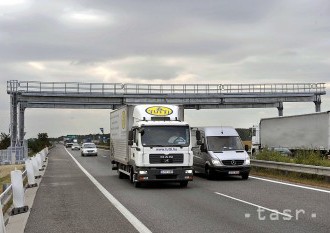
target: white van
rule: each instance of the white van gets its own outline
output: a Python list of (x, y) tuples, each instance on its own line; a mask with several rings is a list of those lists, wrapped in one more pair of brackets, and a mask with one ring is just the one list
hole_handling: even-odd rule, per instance
[(250, 158), (236, 130), (232, 127), (194, 127), (192, 130), (193, 167), (196, 172), (205, 173), (208, 179), (212, 179), (216, 174), (223, 175), (238, 175), (242, 176), (242, 179), (248, 179), (250, 170)]

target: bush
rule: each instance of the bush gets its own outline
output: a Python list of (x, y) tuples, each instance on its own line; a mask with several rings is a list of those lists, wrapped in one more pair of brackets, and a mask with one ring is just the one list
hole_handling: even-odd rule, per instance
[(39, 133), (37, 138), (28, 139), (28, 148), (30, 148), (32, 152), (32, 154), (37, 153), (46, 147), (51, 145), (49, 141), (47, 133)]
[(330, 160), (323, 156), (323, 154), (318, 151), (308, 150), (299, 150), (295, 151), (294, 156), (291, 157), (285, 156), (277, 152), (272, 151), (265, 149), (256, 155), (256, 159), (261, 160), (280, 162), (292, 163), (309, 165), (318, 166), (325, 166), (330, 167)]
[(292, 162), (292, 158), (290, 157), (284, 156), (278, 152), (269, 150), (267, 149), (265, 149), (256, 155), (256, 159), (260, 160), (273, 161), (280, 162), (284, 162), (288, 163)]

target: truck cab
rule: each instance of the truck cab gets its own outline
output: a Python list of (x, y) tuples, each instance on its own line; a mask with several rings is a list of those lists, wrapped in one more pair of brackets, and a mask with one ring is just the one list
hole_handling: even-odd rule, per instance
[(196, 172), (204, 173), (208, 179), (211, 179), (217, 175), (240, 175), (244, 179), (248, 179), (250, 170), (250, 158), (236, 130), (231, 127), (198, 127), (196, 128), (192, 128), (192, 140), (193, 145), (192, 149), (194, 157), (193, 166)]

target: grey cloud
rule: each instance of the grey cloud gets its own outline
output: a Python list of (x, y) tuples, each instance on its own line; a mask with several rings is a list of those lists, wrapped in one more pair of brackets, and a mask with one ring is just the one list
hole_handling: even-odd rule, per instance
[[(305, 82), (326, 82), (330, 80), (329, 49), (330, 2), (325, 0), (317, 1), (308, 1), (290, 0), (273, 1), (255, 0), (251, 1), (183, 0), (178, 1), (148, 0), (139, 1), (127, 0), (120, 1), (114, 0), (59, 0), (57, 1), (31, 1), (32, 6), (21, 11), (6, 12), (5, 8), (0, 9), (0, 48), (1, 92), (0, 111), (2, 117), (9, 104), (9, 97), (6, 93), (5, 81), (12, 80), (103, 82), (102, 72), (97, 74), (92, 72), (98, 67), (106, 68), (139, 82), (141, 80), (171, 80), (182, 74), (192, 75), (192, 81), (216, 83)], [(77, 125), (61, 125), (65, 121), (52, 118), (53, 111), (40, 110), (27, 112), (27, 130), (29, 135), (34, 135), (41, 118), (49, 120), (43, 127), (52, 134), (60, 135), (69, 134), (80, 129), (78, 125), (89, 124), (93, 116), (82, 111), (60, 112), (56, 116), (60, 119), (66, 119), (66, 114), (76, 114), (81, 117), (74, 120)], [(62, 16), (73, 11), (82, 12), (96, 12), (109, 18), (109, 23), (96, 25), (70, 22)], [(247, 113), (243, 123), (246, 127), (257, 122), (260, 117), (276, 115), (276, 109), (262, 111), (248, 110), (228, 110), (228, 125), (233, 118), (233, 126), (237, 121), (237, 111)], [(192, 122), (218, 122), (216, 111), (210, 111), (206, 114), (192, 114), (188, 120)], [(32, 61), (45, 64), (46, 70), (33, 69), (26, 64)], [(102, 112), (106, 116), (98, 120), (105, 128), (108, 124), (108, 112)], [(322, 106), (329, 107), (329, 98), (324, 96)], [(1, 126), (0, 132), (7, 130), (7, 123)], [(180, 61), (176, 64), (165, 62), (176, 59)], [(308, 109), (313, 112), (313, 104), (308, 104)], [(59, 124), (54, 129), (51, 119)], [(93, 124), (87, 131), (97, 127)]]
[(168, 65), (164, 64), (156, 59), (150, 58), (149, 59), (132, 63), (126, 64), (115, 65), (114, 67), (115, 69), (120, 71), (127, 76), (131, 78), (134, 78), (138, 80), (141, 79), (145, 79), (150, 80), (155, 79), (166, 80), (175, 78), (178, 74), (183, 68), (178, 66), (172, 65)]

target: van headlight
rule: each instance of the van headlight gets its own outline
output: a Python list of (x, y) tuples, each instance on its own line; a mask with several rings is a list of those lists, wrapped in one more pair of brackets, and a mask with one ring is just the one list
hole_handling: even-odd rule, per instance
[(212, 164), (216, 166), (220, 166), (221, 164), (219, 160), (217, 159), (212, 159)]
[(245, 160), (245, 164), (248, 165), (250, 165), (250, 159), (249, 155), (247, 155)]

